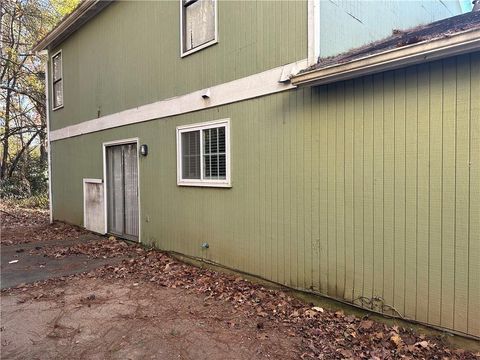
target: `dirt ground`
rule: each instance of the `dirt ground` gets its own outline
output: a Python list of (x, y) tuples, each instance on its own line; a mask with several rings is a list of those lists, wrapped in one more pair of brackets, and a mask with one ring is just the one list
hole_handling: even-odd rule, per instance
[[(8, 209), (13, 218), (2, 222), (1, 249), (20, 261), (10, 264), (2, 259), (2, 278), (10, 272), (21, 271), (14, 267), (22, 263), (33, 264), (24, 272), (45, 271), (41, 266), (58, 268), (40, 281), (20, 283), (16, 273), (17, 285), (1, 290), (1, 359), (270, 359), (452, 359), (478, 359), (480, 355), (460, 349), (450, 349), (441, 337), (424, 336), (411, 329), (377, 322), (366, 316), (361, 318), (339, 311), (324, 309), (292, 297), (287, 290), (272, 289), (237, 276), (185, 264), (163, 252), (114, 239), (99, 237), (85, 241), (83, 230), (60, 223), (48, 225), (47, 213)], [(79, 259), (87, 264), (84, 272), (68, 272)], [(46, 259), (41, 263), (27, 260), (31, 257)]]
[(178, 359), (291, 359), (298, 358), (299, 339), (288, 335), (288, 328), (267, 325), (259, 331), (255, 320), (234, 309), (231, 304), (192, 296), (181, 289), (162, 288), (146, 283), (135, 283), (125, 280), (110, 282), (89, 278), (70, 281), (61, 285), (45, 286), (28, 291), (2, 296), (2, 358), (7, 359)]

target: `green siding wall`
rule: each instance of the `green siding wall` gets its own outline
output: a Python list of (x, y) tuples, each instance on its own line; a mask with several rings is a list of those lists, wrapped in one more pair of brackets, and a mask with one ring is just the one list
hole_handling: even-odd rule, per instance
[[(138, 136), (141, 142), (149, 145), (149, 156), (140, 160), (141, 208), (141, 240), (162, 248), (205, 258), (297, 288), (311, 289), (367, 307), (370, 299), (382, 298), (385, 311), (480, 337), (480, 161), (480, 53), (467, 55), (325, 86), (295, 90), (207, 110), (57, 141), (52, 144), (54, 218), (82, 224), (82, 178), (102, 178), (102, 142)], [(175, 126), (231, 117), (232, 173), (233, 188), (228, 189), (177, 187)], [(211, 246), (203, 251), (200, 245), (206, 240)], [(383, 310), (377, 300), (375, 310)]]
[(307, 54), (307, 3), (302, 1), (218, 1), (219, 43), (183, 58), (180, 57), (179, 0), (166, 1), (117, 1), (107, 7), (52, 52), (62, 49), (64, 80), (64, 108), (51, 112), (51, 130), (56, 129), (127, 109), (223, 83), (306, 58)]

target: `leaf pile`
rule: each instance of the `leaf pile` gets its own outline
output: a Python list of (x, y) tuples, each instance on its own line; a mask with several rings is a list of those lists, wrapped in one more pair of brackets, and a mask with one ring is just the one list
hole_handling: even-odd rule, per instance
[(1, 224), (1, 231), (2, 235), (0, 238), (2, 245), (11, 245), (36, 242), (43, 242), (47, 240), (52, 240), (73, 239), (90, 233), (85, 229), (60, 222), (49, 223), (49, 215), (48, 211), (39, 209), (30, 209), (15, 207), (8, 207), (3, 205), (0, 206)]
[(13, 206), (8, 206), (8, 204), (0, 204), (1, 224), (2, 228), (34, 227), (48, 224), (49, 220), (49, 214), (47, 210), (22, 208)]
[[(474, 354), (461, 350), (451, 350), (438, 339), (417, 334), (411, 330), (383, 324), (367, 319), (345, 314), (341, 311), (335, 312), (308, 304), (290, 296), (286, 291), (270, 289), (258, 284), (253, 284), (243, 278), (185, 264), (160, 251), (144, 249), (137, 245), (120, 245), (124, 243), (110, 238), (102, 245), (97, 242), (91, 242), (70, 248), (63, 256), (79, 253), (95, 256), (104, 256), (109, 251), (115, 254), (131, 257), (114, 266), (108, 265), (87, 273), (43, 282), (43, 284), (78, 277), (98, 278), (112, 281), (118, 279), (131, 281), (140, 286), (143, 281), (170, 288), (180, 288), (199, 296), (203, 296), (205, 301), (222, 301), (232, 303), (235, 312), (242, 312), (248, 316), (257, 319), (257, 329), (260, 337), (266, 323), (272, 326), (281, 326), (288, 329), (288, 335), (302, 338), (302, 359), (385, 359), (408, 358), (443, 359), (473, 359), (477, 358)], [(42, 283), (21, 286), (25, 290), (30, 286), (41, 286)]]
[(68, 246), (62, 245), (52, 245), (35, 248), (28, 251), (32, 255), (36, 255), (40, 254), (46, 257), (57, 258), (64, 258), (70, 256), (81, 255), (85, 255), (91, 258), (111, 258), (121, 256), (126, 257), (124, 256), (132, 257), (139, 253), (143, 252), (143, 249), (133, 244), (130, 244), (123, 241), (119, 241), (112, 237), (108, 239), (102, 238), (95, 240), (78, 242)]
[[(285, 291), (270, 289), (258, 284), (253, 284), (243, 278), (185, 264), (160, 251), (145, 249), (136, 244), (129, 244), (112, 238), (77, 243), (69, 246), (52, 245), (35, 248), (46, 256), (58, 258), (82, 254), (94, 258), (126, 257), (117, 266), (108, 265), (86, 273), (68, 276), (20, 286), (16, 290), (25, 291), (33, 287), (37, 288), (48, 284), (60, 285), (68, 280), (83, 277), (110, 280), (121, 279), (139, 284), (146, 282), (169, 288), (180, 288), (199, 296), (203, 296), (204, 301), (223, 301), (232, 304), (234, 311), (243, 312), (248, 316), (257, 319), (257, 330), (261, 337), (265, 324), (286, 328), (289, 335), (302, 338), (302, 359), (384, 359), (407, 358), (444, 359), (476, 359), (476, 355), (466, 351), (449, 349), (438, 339), (417, 334), (411, 330), (383, 324), (367, 319), (345, 314), (341, 311), (335, 312), (308, 304), (291, 296)], [(38, 240), (74, 238), (87, 233), (85, 230), (61, 223), (48, 224), (48, 213), (36, 210), (17, 210), (11, 216), (15, 221), (3, 221), (2, 226), (6, 225), (7, 233), (22, 230), (14, 243), (20, 243), (21, 236), (25, 236), (25, 243)], [(15, 288), (1, 291), (15, 291)]]
[(183, 288), (203, 296), (205, 300), (227, 301), (233, 304), (234, 309), (245, 312), (249, 316), (257, 317), (259, 332), (263, 327), (264, 322), (282, 323), (291, 329), (291, 336), (298, 336), (302, 338), (304, 346), (302, 358), (334, 359), (357, 358), (361, 359), (416, 358), (443, 359), (447, 358), (474, 359), (476, 355), (460, 350), (451, 350), (436, 339), (417, 334), (410, 330), (384, 324), (350, 315), (346, 315), (340, 311), (335, 312), (310, 305), (290, 296), (284, 291), (269, 289), (238, 277), (188, 265), (175, 260), (165, 253), (152, 250), (144, 252), (141, 256), (124, 261), (118, 266), (107, 266), (98, 270), (93, 276), (100, 276), (107, 279), (130, 279), (136, 281), (146, 281), (170, 288)]

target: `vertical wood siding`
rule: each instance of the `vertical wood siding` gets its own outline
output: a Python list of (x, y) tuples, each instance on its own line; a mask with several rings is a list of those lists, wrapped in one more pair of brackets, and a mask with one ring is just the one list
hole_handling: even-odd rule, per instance
[[(369, 308), (480, 336), (480, 173), (480, 52), (316, 88), (305, 88), (189, 114), (100, 132), (53, 143), (53, 201), (55, 218), (82, 224), (82, 177), (102, 177), (102, 142), (135, 136), (149, 146), (149, 156), (140, 159), (142, 241), (162, 248), (205, 258), (294, 287), (313, 290)], [(232, 175), (233, 188), (228, 189), (177, 187), (175, 126), (231, 117)], [(206, 241), (211, 245), (207, 251), (199, 246)]]
[(231, 81), (306, 58), (307, 54), (307, 3), (302, 1), (218, 1), (218, 43), (184, 58), (180, 58), (180, 0), (165, 1), (118, 1), (111, 4), (60, 45), (57, 49), (62, 49), (64, 88), (64, 108), (51, 113), (51, 129), (53, 130), (102, 116)]

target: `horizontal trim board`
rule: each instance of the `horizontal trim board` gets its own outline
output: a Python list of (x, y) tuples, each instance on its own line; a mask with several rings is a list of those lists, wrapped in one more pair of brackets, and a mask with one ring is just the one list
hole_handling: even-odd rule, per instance
[(476, 51), (480, 49), (480, 30), (472, 30), (431, 41), (427, 41), (375, 54), (340, 64), (312, 70), (292, 77), (291, 81), (294, 85), (301, 86), (306, 85), (310, 86), (321, 85), (371, 74), (386, 71), (452, 56), (459, 55), (464, 53)]
[(99, 184), (103, 183), (103, 179), (86, 178), (83, 179), (84, 183), (99, 183)]
[[(229, 82), (176, 97), (133, 108), (52, 131), (49, 140), (54, 141), (108, 129), (187, 113), (267, 95), (296, 88), (289, 82), (280, 82), (281, 77), (286, 73), (295, 74), (298, 70), (307, 67), (307, 59), (302, 60)], [(203, 98), (208, 89), (210, 94), (208, 99)]]

